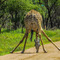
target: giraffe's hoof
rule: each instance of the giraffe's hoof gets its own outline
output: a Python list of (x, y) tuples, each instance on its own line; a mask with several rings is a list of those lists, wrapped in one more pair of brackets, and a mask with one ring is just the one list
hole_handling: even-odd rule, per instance
[(44, 53), (47, 53), (47, 51), (44, 51)]
[(60, 51), (60, 47), (58, 50)]
[(14, 53), (12, 51), (9, 53)]
[(24, 53), (24, 51), (23, 51), (20, 53)]
[(35, 52), (38, 53), (38, 51)]

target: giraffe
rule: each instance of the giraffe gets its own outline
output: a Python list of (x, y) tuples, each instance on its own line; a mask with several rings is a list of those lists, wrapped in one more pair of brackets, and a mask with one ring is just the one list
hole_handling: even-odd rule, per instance
[[(42, 22), (42, 17), (40, 13), (34, 10), (32, 10), (27, 13), (24, 19), (25, 27), (26, 28), (26, 31), (24, 36), (21, 41), (19, 42), (19, 44), (15, 47), (11, 53), (13, 53), (17, 47), (23, 42), (24, 39), (25, 39), (24, 47), (21, 53), (24, 53), (25, 50), (26, 42), (27, 42), (28, 34), (31, 32), (32, 29), (34, 32), (36, 32), (36, 41), (38, 36), (40, 38), (42, 46), (44, 52), (47, 53), (47, 51), (45, 50), (45, 48), (44, 48), (44, 44), (43, 44), (42, 37), (41, 37), (41, 32), (48, 39), (48, 41), (50, 41), (60, 51), (60, 48), (55, 45), (51, 39), (45, 34), (45, 32), (43, 31), (43, 28), (42, 29), (41, 22)], [(25, 38), (26, 38), (26, 39)]]

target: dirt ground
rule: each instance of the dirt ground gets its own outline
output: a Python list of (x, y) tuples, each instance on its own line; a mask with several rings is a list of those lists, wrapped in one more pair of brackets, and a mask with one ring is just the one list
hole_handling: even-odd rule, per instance
[[(42, 49), (42, 46), (40, 46), (39, 53), (34, 52), (36, 51), (34, 47), (26, 50), (23, 55), (22, 53), (21, 55), (21, 51), (15, 52), (15, 53), (2, 56), (0, 56), (0, 60), (60, 60), (60, 51), (58, 51), (51, 43), (49, 44), (44, 45), (47, 52), (48, 53), (44, 53)], [(54, 42), (59, 48), (60, 46), (60, 41), (58, 42)]]

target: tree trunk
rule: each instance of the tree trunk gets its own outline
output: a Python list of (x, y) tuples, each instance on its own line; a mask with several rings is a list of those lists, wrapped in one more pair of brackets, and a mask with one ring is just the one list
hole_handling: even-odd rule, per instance
[(51, 18), (50, 20), (51, 28), (53, 28), (53, 24)]
[(43, 22), (43, 28), (45, 25), (44, 21), (45, 23), (44, 19), (45, 20), (43, 15), (42, 14)]
[(48, 26), (48, 22), (49, 16), (46, 20), (46, 29)]
[(59, 27), (59, 22), (58, 24), (58, 29)]
[(48, 17), (50, 21), (51, 29), (53, 27), (52, 18), (50, 13), (51, 11), (51, 9), (48, 9)]
[(24, 33), (23, 29), (23, 25), (22, 28), (22, 33)]
[(15, 31), (17, 29), (17, 25), (15, 21), (14, 27)]
[(14, 28), (16, 31), (17, 27), (17, 10), (15, 13), (15, 20), (14, 23), (15, 21)]
[(0, 34), (1, 32), (1, 27), (0, 29)]

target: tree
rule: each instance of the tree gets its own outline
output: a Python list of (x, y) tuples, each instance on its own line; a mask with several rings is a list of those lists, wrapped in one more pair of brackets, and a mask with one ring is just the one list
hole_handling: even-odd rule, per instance
[(8, 7), (7, 7), (9, 14), (10, 12), (11, 18), (11, 22), (15, 23), (14, 24), (14, 28), (16, 31), (17, 27), (17, 23), (20, 22), (20, 17), (22, 17), (18, 14), (20, 13), (21, 15), (21, 10), (23, 13), (26, 9), (26, 5), (27, 6), (25, 2), (20, 0), (9, 0), (7, 3)]
[(39, 4), (41, 2), (46, 8), (48, 10), (48, 14), (47, 12), (48, 16), (46, 20), (46, 28), (48, 25), (48, 21), (50, 21), (51, 29), (53, 26), (53, 24), (51, 14), (52, 16), (51, 12), (53, 8), (57, 2), (59, 0), (52, 0), (54, 1), (50, 0), (39, 0)]
[(36, 9), (38, 6), (37, 5), (33, 5), (32, 1), (24, 0), (8, 0), (7, 5), (8, 6), (7, 9), (9, 13), (11, 16), (11, 22), (14, 23), (14, 28), (16, 31), (17, 27), (17, 23), (19, 22), (23, 25), (24, 25), (23, 22), (24, 17), (26, 13), (32, 9)]
[(6, 1), (8, 0), (0, 0), (0, 32), (1, 34), (1, 29), (3, 26), (6, 19), (5, 18), (3, 19), (5, 13), (6, 5)]

